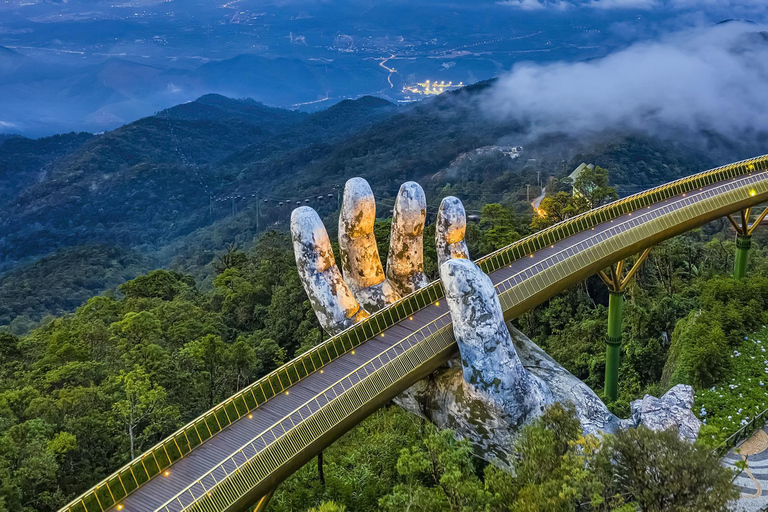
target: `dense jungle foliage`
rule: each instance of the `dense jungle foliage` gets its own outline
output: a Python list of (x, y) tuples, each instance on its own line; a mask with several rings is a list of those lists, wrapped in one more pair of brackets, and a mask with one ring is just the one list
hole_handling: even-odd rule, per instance
[[(289, 238), (271, 230), (246, 252), (232, 245), (215, 259), (211, 290), (201, 290), (190, 275), (157, 269), (120, 285), (116, 292), (91, 298), (73, 314), (55, 318), (25, 336), (0, 335), (0, 510), (51, 511), (206, 409), (324, 338), (298, 279)], [(325, 486), (319, 483), (312, 463), (286, 482), (270, 507), (275, 510), (303, 510), (308, 507), (345, 505), (350, 510), (401, 510), (407, 501), (413, 510), (628, 510), (648, 498), (648, 510), (701, 510), (695, 489), (680, 506), (658, 505), (639, 491), (614, 487), (616, 476), (601, 461), (641, 441), (620, 436), (600, 442), (569, 433), (551, 438), (552, 428), (529, 427), (531, 447), (521, 451), (519, 477), (512, 478), (474, 460), (467, 446), (392, 407), (380, 411), (327, 451)], [(678, 381), (721, 390), (737, 381), (744, 398), (736, 399), (732, 392), (698, 391), (696, 409), (707, 422), (700, 448), (693, 449), (647, 432), (637, 432), (650, 447), (655, 445), (671, 473), (679, 462), (714, 467), (705, 450), (736, 429), (757, 405), (764, 409), (759, 392), (743, 393), (760, 385), (738, 359), (721, 356), (757, 344), (749, 335), (762, 329), (768, 305), (768, 279), (761, 277), (768, 262), (759, 237), (749, 265), (755, 272), (738, 285), (728, 276), (734, 248), (726, 224), (717, 223), (659, 245), (642, 268), (627, 297), (620, 398), (612, 407), (626, 417), (628, 402), (648, 392), (657, 396)], [(600, 393), (603, 379), (607, 292), (601, 282), (590, 279), (519, 319), (519, 326), (561, 363)], [(491, 203), (483, 208), (479, 221), (468, 226), (470, 251), (477, 256), (526, 234), (532, 227), (511, 209)], [(426, 234), (427, 270), (435, 275), (432, 225)], [(382, 254), (388, 243), (389, 222), (377, 220), (376, 231)], [(702, 470), (701, 478), (714, 485), (729, 476)], [(543, 492), (556, 502), (536, 509)], [(727, 489), (710, 496), (715, 501), (733, 497)], [(537, 471), (543, 457), (553, 471)], [(672, 461), (662, 457), (680, 450)], [(637, 464), (636, 452), (626, 464)]]
[(0, 276), (0, 325), (8, 326), (9, 331), (17, 334), (26, 332), (37, 325), (47, 315), (57, 316), (73, 311), (92, 297), (108, 289), (113, 289), (128, 280), (155, 267), (155, 263), (144, 254), (112, 246), (80, 246), (60, 250), (21, 269), (15, 269)]
[[(311, 115), (268, 108), (253, 102), (207, 96), (101, 135), (71, 134), (34, 141), (15, 136), (0, 140), (0, 511), (52, 511), (205, 410), (324, 338), (297, 275), (286, 223), (296, 201), (317, 208), (333, 237), (343, 181), (354, 175), (366, 176), (376, 193), (379, 216), (375, 229), (382, 256), (387, 253), (390, 212), (402, 181), (419, 179), (428, 196), (425, 260), (428, 276), (437, 277), (433, 224), (437, 205), (444, 195), (458, 195), (476, 219), (467, 226), (467, 242), (476, 258), (561, 219), (625, 194), (743, 156), (745, 149), (712, 145), (710, 153), (641, 136), (602, 135), (577, 141), (564, 136), (530, 137), (523, 126), (503, 125), (481, 118), (472, 104), (483, 84), (404, 109), (373, 98), (348, 101)], [(658, 396), (678, 382), (697, 387), (695, 410), (706, 424), (696, 448), (676, 442), (676, 437), (639, 430), (599, 440), (582, 437), (571, 412), (557, 408), (525, 430), (513, 478), (473, 457), (467, 445), (392, 406), (382, 409), (326, 451), (324, 485), (311, 463), (282, 485), (270, 506), (272, 510), (415, 510), (668, 511), (721, 510), (733, 496), (726, 473), (713, 461), (710, 449), (766, 407), (765, 393), (768, 292), (766, 234), (758, 230), (751, 253), (749, 278), (737, 284), (729, 277), (734, 257), (733, 230), (722, 220), (658, 245), (641, 268), (626, 297), (619, 400), (609, 406), (626, 418), (630, 401), (649, 393)], [(607, 290), (597, 278), (591, 278), (517, 319), (517, 327), (600, 394), (604, 374)], [(465, 152), (497, 144), (525, 146), (521, 157), (513, 159), (498, 151), (456, 161)], [(598, 164), (574, 184), (563, 178), (582, 161)], [(542, 215), (531, 216), (529, 201), (547, 184)], [(660, 470), (651, 483), (639, 468), (652, 463)], [(676, 479), (681, 467), (694, 468), (697, 478)], [(570, 195), (572, 185), (585, 193)]]

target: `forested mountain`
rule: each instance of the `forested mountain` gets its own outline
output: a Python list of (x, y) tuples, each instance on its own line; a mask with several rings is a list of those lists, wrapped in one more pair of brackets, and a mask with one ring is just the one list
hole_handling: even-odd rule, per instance
[[(310, 114), (271, 108), (255, 102), (208, 95), (103, 134), (69, 134), (34, 140), (13, 136), (0, 139), (0, 476), (0, 510), (51, 511), (208, 408), (324, 338), (299, 279), (286, 226), (296, 204), (316, 207), (333, 235), (344, 181), (353, 176), (366, 177), (377, 196), (378, 215), (375, 230), (381, 256), (386, 253), (394, 197), (403, 180), (419, 180), (428, 194), (428, 224), (425, 230), (425, 269), (431, 279), (437, 277), (434, 215), (442, 196), (458, 195), (476, 220), (468, 225), (466, 238), (472, 257), (479, 257), (558, 220), (553, 214), (533, 218), (529, 202), (546, 183), (549, 197), (565, 198), (573, 214), (590, 206), (559, 190), (569, 186), (564, 178), (582, 161), (597, 164), (592, 176), (605, 201), (626, 194), (759, 152), (754, 148), (705, 137), (654, 138), (640, 133), (536, 134), (523, 122), (491, 120), (478, 109), (478, 99), (489, 84), (479, 84), (417, 104), (402, 107), (368, 96)], [(712, 471), (701, 486), (720, 489), (719, 493), (688, 493), (689, 510), (710, 510), (698, 498), (724, 503), (735, 495), (729, 475), (714, 460), (711, 449), (766, 407), (761, 350), (768, 310), (766, 234), (756, 234), (750, 264), (756, 275), (744, 286), (728, 277), (734, 259), (731, 226), (724, 219), (657, 246), (626, 294), (620, 398), (609, 406), (626, 418), (630, 401), (649, 393), (659, 396), (676, 382), (696, 385), (696, 412), (705, 424), (697, 447), (642, 430), (603, 440), (581, 438), (574, 414), (562, 410), (526, 428), (514, 477), (473, 460), (469, 446), (390, 406), (327, 451), (327, 483), (319, 483), (309, 465), (279, 487), (270, 510), (303, 510), (331, 499), (354, 510), (402, 510), (411, 492), (421, 496), (423, 510), (446, 510), (462, 500), (466, 510), (533, 510), (546, 496), (558, 501), (557, 510), (636, 510), (648, 496), (603, 484), (618, 481), (611, 463), (589, 472), (568, 464), (588, 454), (606, 461), (642, 442), (654, 446), (671, 476), (690, 464)], [(600, 393), (605, 374), (606, 287), (594, 276), (517, 319), (517, 326), (573, 373)], [(146, 413), (139, 418), (129, 413), (130, 403), (141, 403)], [(576, 494), (558, 493), (564, 484), (578, 487)], [(590, 495), (591, 508), (577, 508)], [(700, 485), (689, 479), (679, 485)]]
[(5, 140), (0, 147), (0, 170), (5, 178), (0, 192), (3, 208), (0, 227), (0, 268), (8, 269), (19, 261), (44, 255), (58, 248), (85, 243), (105, 243), (154, 250), (221, 217), (212, 207), (217, 195), (225, 193), (233, 178), (233, 165), (222, 165), (220, 161), (249, 147), (263, 158), (286, 147), (327, 140), (360, 126), (391, 111), (392, 104), (373, 99), (345, 102), (324, 112), (312, 115), (266, 107), (250, 100), (233, 100), (210, 94), (194, 102), (175, 107), (101, 135), (71, 135), (32, 140), (18, 137)]
[(34, 140), (21, 137), (7, 136), (0, 136), (0, 203), (5, 203), (14, 199), (21, 191), (37, 182), (50, 178), (49, 173), (54, 172), (58, 169), (58, 165), (69, 155), (76, 151), (93, 136), (86, 133), (71, 133)]
[[(529, 214), (527, 199), (538, 194), (550, 176), (563, 177), (584, 160), (609, 169), (611, 183), (622, 193), (629, 193), (727, 161), (750, 155), (751, 149), (717, 144), (673, 143), (639, 134), (606, 133), (576, 138), (565, 134), (535, 135), (524, 123), (489, 119), (477, 105), (490, 83), (481, 83), (413, 105), (399, 107), (373, 96), (344, 101), (325, 110), (311, 114), (268, 107), (252, 100), (239, 100), (211, 94), (102, 134), (68, 134), (34, 140), (21, 137), (0, 138), (0, 273), (29, 264), (60, 249), (87, 244), (141, 252), (160, 265), (195, 274), (202, 284), (210, 282), (213, 257), (233, 241), (245, 247), (267, 228), (283, 229), (296, 203), (313, 205), (323, 216), (332, 217), (345, 181), (352, 176), (364, 176), (375, 190), (381, 214), (386, 216), (401, 182), (417, 179), (427, 191), (430, 217), (442, 196), (456, 194), (475, 213), (486, 203), (499, 202), (522, 214)], [(513, 159), (498, 151), (462, 161), (461, 165), (443, 173), (457, 157), (483, 146), (524, 146), (520, 157)], [(39, 302), (39, 311), (24, 309), (29, 319), (64, 311), (58, 307), (51, 309)], [(93, 283), (73, 291), (71, 298), (100, 290)], [(0, 326), (14, 320), (7, 311), (0, 318)], [(77, 280), (64, 279), (75, 287)], [(103, 282), (102, 290), (114, 285)]]
[(114, 288), (128, 280), (155, 267), (156, 263), (144, 254), (114, 246), (81, 246), (62, 249), (35, 262), (10, 271), (0, 277), (0, 325), (9, 326), (11, 332), (24, 332), (38, 323), (46, 315), (60, 315), (72, 311), (92, 297), (106, 290)]

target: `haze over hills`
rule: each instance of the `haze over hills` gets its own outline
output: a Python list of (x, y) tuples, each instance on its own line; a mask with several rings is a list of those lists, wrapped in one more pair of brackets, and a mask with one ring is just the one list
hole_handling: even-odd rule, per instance
[[(765, 152), (768, 124), (762, 115), (768, 100), (762, 85), (768, 73), (768, 30), (762, 25), (734, 22), (676, 31), (653, 42), (634, 43), (603, 58), (580, 62), (527, 63), (499, 79), (481, 82), (420, 102), (399, 104), (368, 95), (310, 113), (267, 106), (259, 101), (207, 94), (101, 134), (71, 133), (35, 139), (16, 136), (0, 136), (0, 272), (15, 271), (14, 283), (24, 279), (25, 267), (60, 250), (88, 246), (139, 253), (157, 265), (195, 273), (203, 282), (210, 276), (209, 265), (229, 242), (249, 245), (257, 234), (271, 228), (283, 229), (296, 204), (310, 204), (331, 221), (345, 180), (353, 176), (365, 176), (376, 192), (381, 216), (386, 217), (402, 181), (418, 180), (428, 193), (430, 215), (442, 196), (458, 195), (471, 210), (497, 201), (529, 216), (529, 200), (551, 176), (563, 177), (584, 160), (609, 169), (612, 184), (624, 195), (715, 165)], [(519, 158), (512, 159), (497, 150), (478, 158), (458, 158), (479, 149), (498, 146), (524, 146)], [(142, 83), (140, 74), (126, 73), (119, 80), (98, 82), (109, 87)], [(131, 69), (143, 69), (149, 65), (130, 64)], [(67, 261), (65, 254), (47, 261)]]
[[(381, 217), (387, 215), (401, 182), (411, 179), (421, 182), (428, 194), (430, 220), (441, 197), (451, 193), (462, 198), (470, 211), (490, 202), (502, 202), (528, 216), (527, 195), (550, 176), (563, 176), (584, 160), (612, 169), (611, 181), (626, 194), (724, 162), (752, 155), (755, 147), (710, 137), (706, 145), (694, 138), (671, 141), (637, 133), (603, 132), (580, 138), (565, 134), (532, 135), (522, 123), (511, 119), (490, 119), (479, 106), (495, 84), (482, 83), (404, 108), (374, 97), (341, 102), (328, 109), (310, 114), (268, 107), (254, 101), (208, 95), (100, 135), (74, 133), (33, 140), (17, 136), (0, 140), (0, 255), (0, 271), (8, 273), (4, 283), (32, 282), (69, 265), (80, 249), (101, 246), (89, 260), (105, 264), (87, 283), (69, 282), (73, 289), (67, 302), (24, 302), (3, 313), (0, 322), (7, 324), (18, 316), (15, 326), (22, 331), (48, 313), (61, 313), (87, 295), (113, 286), (118, 279), (155, 266), (169, 266), (207, 278), (207, 267), (231, 241), (245, 246), (266, 229), (284, 229), (295, 204), (309, 204), (331, 219), (343, 184), (350, 176), (364, 176), (375, 189)], [(467, 161), (449, 174), (441, 173), (459, 156), (474, 149), (498, 144), (524, 147), (521, 158), (512, 159), (498, 152)], [(134, 256), (107, 257), (105, 251)]]
[[(181, 105), (101, 135), (71, 134), (34, 140), (17, 137), (7, 139), (1, 147), (2, 196), (6, 208), (1, 218), (5, 265), (16, 259), (47, 253), (53, 248), (97, 240), (134, 246), (148, 245), (156, 249), (177, 237), (215, 220), (218, 208), (217, 200), (235, 178), (229, 158), (248, 148), (238, 159), (266, 158), (275, 153), (330, 141), (392, 112), (393, 106), (385, 101), (369, 98), (352, 103), (344, 102), (326, 111), (311, 115), (266, 107), (249, 100), (239, 101), (208, 94), (193, 103)], [(256, 182), (257, 190), (266, 184)]]
[(422, 2), (355, 0), (324, 2), (297, 0), (267, 4), (254, 0), (227, 2), (108, 2), (101, 0), (73, 0), (62, 2), (8, 0), (0, 4), (0, 131), (37, 136), (69, 131), (105, 131), (210, 92), (233, 97), (250, 97), (268, 105), (315, 110), (345, 99), (374, 94), (396, 103), (423, 97), (403, 89), (429, 80), (466, 84), (499, 76), (521, 62), (578, 62), (602, 57), (636, 42), (655, 39), (659, 33), (734, 18), (765, 20), (765, 11), (760, 1), (686, 2), (679, 0), (655, 0), (644, 2), (561, 0)]

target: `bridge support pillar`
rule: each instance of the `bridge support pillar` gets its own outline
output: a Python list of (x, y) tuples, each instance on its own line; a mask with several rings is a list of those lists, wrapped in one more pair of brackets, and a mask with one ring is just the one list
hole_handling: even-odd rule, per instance
[(605, 373), (604, 396), (607, 401), (612, 402), (618, 398), (618, 378), (620, 363), (622, 330), (624, 295), (627, 286), (641, 265), (647, 258), (651, 248), (644, 250), (634, 263), (628, 272), (624, 275), (625, 260), (623, 260), (610, 267), (608, 273), (601, 271), (597, 273), (609, 288), (608, 328), (608, 338), (606, 344), (606, 360)]
[(751, 212), (751, 208), (747, 208), (739, 213), (739, 219), (737, 220), (731, 215), (726, 216), (734, 227), (737, 234), (736, 241), (736, 251), (733, 276), (737, 280), (746, 276), (748, 255), (751, 245), (751, 237), (754, 231), (768, 214), (768, 208), (764, 209), (754, 222), (750, 222)]
[(606, 348), (606, 356), (605, 377), (604, 394), (607, 399), (612, 402), (616, 400), (618, 395), (618, 377), (620, 362), (624, 296), (624, 291), (618, 292), (611, 291), (609, 297), (608, 320), (608, 338)]
[(738, 234), (736, 240), (736, 251), (734, 267), (734, 278), (738, 280), (746, 276), (747, 268), (747, 263), (749, 252), (751, 245), (751, 235), (744, 235)]

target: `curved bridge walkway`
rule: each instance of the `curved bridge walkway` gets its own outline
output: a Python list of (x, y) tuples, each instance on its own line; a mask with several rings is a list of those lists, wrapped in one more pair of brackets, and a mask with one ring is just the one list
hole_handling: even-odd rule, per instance
[[(243, 510), (252, 506), (290, 474), (377, 408), (444, 363), (456, 350), (450, 318), (439, 283), (435, 283), (374, 315), (361, 326), (347, 330), (348, 339), (358, 338), (334, 356), (324, 342), (316, 351), (326, 350), (327, 358), (308, 353), (290, 363), (305, 369), (260, 381), (232, 399), (237, 415), (233, 420), (227, 412), (228, 425), (221, 425), (222, 413), (209, 413), (204, 422), (192, 423), (62, 509), (71, 512), (105, 512), (110, 509), (131, 512), (162, 511), (166, 512)], [(621, 200), (550, 228), (478, 261), (495, 285), (507, 318), (514, 317), (591, 274), (642, 249), (724, 215), (768, 200), (768, 158), (764, 157), (719, 168)], [(209, 430), (213, 420), (220, 425), (218, 434)], [(180, 455), (168, 454), (174, 444)], [(210, 435), (200, 435), (206, 427)], [(265, 383), (272, 393), (264, 392)]]
[[(740, 474), (734, 482), (740, 490), (740, 499), (735, 502), (734, 510), (740, 512), (756, 512), (765, 510), (768, 505), (768, 431), (768, 425), (756, 432), (748, 439), (739, 446), (739, 452), (732, 450), (724, 457), (723, 464)], [(744, 460), (748, 461), (748, 469), (742, 472), (736, 467), (736, 463)]]

